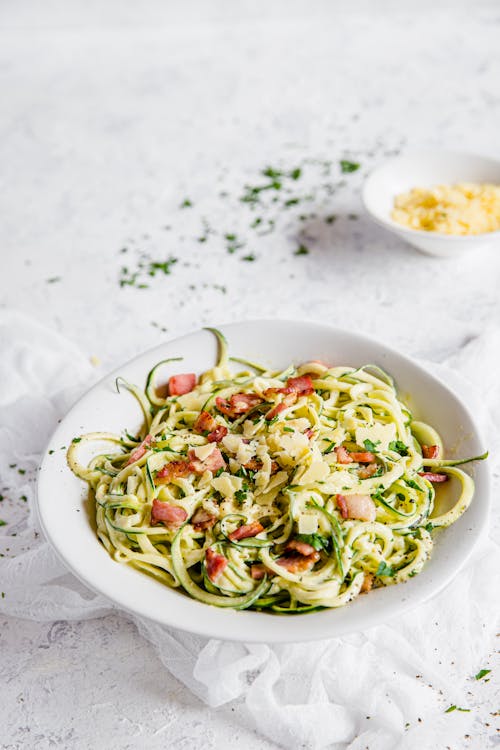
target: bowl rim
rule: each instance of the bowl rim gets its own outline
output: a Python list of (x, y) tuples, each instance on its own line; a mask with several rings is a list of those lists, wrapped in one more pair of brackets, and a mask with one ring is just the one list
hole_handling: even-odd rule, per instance
[[(55, 468), (50, 464), (49, 451), (52, 444), (57, 444), (66, 422), (72, 415), (76, 417), (78, 408), (97, 391), (112, 380), (126, 368), (140, 363), (143, 358), (157, 354), (178, 342), (201, 335), (206, 329), (197, 329), (184, 335), (167, 340), (137, 355), (105, 375), (95, 383), (77, 400), (58, 424), (47, 444), (39, 467), (35, 507), (42, 530), (56, 554), (66, 567), (89, 589), (109, 600), (110, 608), (114, 606), (135, 616), (142, 617), (166, 627), (175, 628), (201, 636), (236, 642), (273, 643), (288, 643), (312, 641), (332, 637), (331, 608), (309, 615), (307, 621), (300, 617), (286, 619), (290, 624), (289, 629), (273, 627), (269, 630), (263, 623), (271, 618), (277, 623), (284, 621), (276, 614), (239, 612), (213, 607), (221, 617), (221, 621), (209, 626), (203, 623), (203, 612), (207, 605), (187, 597), (189, 604), (194, 605), (200, 617), (186, 623), (187, 615), (182, 614), (182, 625), (173, 618), (154, 615), (140, 607), (124, 603), (123, 591), (113, 592), (100, 581), (92, 580), (72, 561), (68, 561), (54, 540), (50, 525), (45, 516), (45, 511), (49, 506), (45, 485), (47, 476)], [(484, 517), (463, 556), (455, 563), (452, 571), (425, 585), (412, 595), (400, 597), (397, 601), (385, 603), (380, 613), (377, 607), (363, 614), (363, 624), (349, 625), (333, 628), (336, 637), (384, 624), (432, 598), (446, 587), (466, 564), (486, 532), (491, 506), (491, 474), (488, 466), (483, 470)], [(482, 430), (465, 402), (447, 383), (409, 355), (405, 354), (373, 337), (345, 329), (311, 321), (301, 321), (277, 318), (244, 320), (216, 326), (224, 333), (229, 330), (248, 325), (261, 327), (275, 324), (319, 330), (331, 336), (348, 336), (361, 346), (366, 342), (401, 360), (422, 376), (426, 376), (435, 381), (446, 391), (450, 399), (457, 401), (470, 421), (475, 437), (484, 450), (485, 443)], [(246, 616), (259, 614), (262, 627), (255, 628), (257, 635), (252, 631), (250, 636), (248, 623), (239, 633), (230, 619), (231, 613)], [(96, 551), (106, 552), (95, 537)], [(313, 617), (317, 624), (315, 628), (307, 628), (306, 623), (311, 622)], [(45, 494), (46, 500), (41, 502), (41, 494)], [(401, 594), (409, 589), (401, 587)], [(171, 594), (178, 596), (178, 592), (171, 590)], [(244, 625), (241, 619), (238, 625)]]
[(433, 147), (414, 147), (406, 150), (376, 165), (364, 180), (361, 195), (362, 205), (371, 218), (379, 225), (411, 238), (422, 238), (450, 243), (456, 243), (465, 244), (473, 242), (487, 243), (491, 239), (500, 238), (500, 229), (489, 232), (467, 235), (455, 235), (437, 232), (432, 230), (425, 230), (409, 228), (393, 220), (390, 216), (387, 218), (373, 211), (370, 207), (367, 197), (367, 193), (372, 183), (380, 171), (407, 157), (419, 155), (425, 155), (429, 158), (433, 155), (446, 155), (461, 158), (470, 158), (482, 160), (497, 166), (500, 174), (500, 160), (480, 153)]

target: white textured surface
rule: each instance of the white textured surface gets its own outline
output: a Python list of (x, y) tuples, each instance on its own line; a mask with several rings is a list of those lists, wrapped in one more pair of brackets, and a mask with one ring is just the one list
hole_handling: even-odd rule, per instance
[[(461, 8), (432, 3), (378, 6), (331, 3), (275, 3), (270, 10), (257, 3), (180, 4), (74, 4), (73, 9), (53, 2), (35, 10), (35, 4), (4, 6), (0, 35), (0, 162), (2, 169), (0, 246), (3, 262), (2, 304), (17, 307), (55, 328), (102, 361), (102, 372), (158, 341), (208, 323), (271, 315), (327, 320), (377, 335), (403, 350), (439, 360), (479, 334), (488, 322), (500, 322), (499, 258), (491, 253), (450, 262), (424, 258), (361, 217), (357, 188), (369, 167), (403, 145), (441, 145), (483, 151), (498, 157), (500, 50), (500, 11), (496, 2)], [(247, 726), (233, 726), (230, 707), (210, 712), (158, 666), (152, 649), (137, 636), (133, 627), (115, 616), (101, 620), (49, 626), (6, 619), (0, 631), (1, 654), (0, 746), (5, 748), (170, 747), (220, 747), (232, 740), (242, 748), (271, 748)], [(291, 167), (306, 157), (360, 160), (363, 169), (345, 177), (347, 185), (328, 199), (321, 190), (304, 211), (340, 217), (332, 226), (317, 218), (305, 223), (309, 256), (294, 257), (302, 209), (291, 210), (289, 224), (257, 242), (248, 227), (249, 210), (237, 200), (218, 197), (224, 189), (237, 198), (245, 181), (255, 184), (258, 169), (270, 163)], [(180, 258), (171, 275), (153, 278), (149, 289), (119, 288), (118, 278), (125, 254), (132, 268), (140, 248), (157, 258), (171, 254)], [(483, 703), (483, 717), (492, 727), (478, 726), (476, 738), (464, 739), (464, 747), (493, 747), (494, 699), (491, 683), (471, 683), (472, 701)], [(221, 233), (236, 231), (250, 239), (244, 250), (229, 256), (219, 235), (199, 244), (203, 216)], [(304, 175), (305, 193), (320, 181), (316, 167)], [(187, 195), (195, 203), (193, 209), (177, 209)], [(249, 251), (258, 257), (252, 264), (238, 258)]]

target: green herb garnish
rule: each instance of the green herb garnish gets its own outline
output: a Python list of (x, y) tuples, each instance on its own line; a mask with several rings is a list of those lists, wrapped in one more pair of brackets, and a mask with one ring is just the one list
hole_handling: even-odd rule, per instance
[(375, 576), (381, 576), (392, 577), (396, 574), (393, 568), (385, 563), (385, 561), (381, 561), (378, 567)]
[(340, 167), (342, 173), (351, 173), (356, 171), (360, 168), (360, 164), (358, 163), (347, 160), (340, 160)]
[(309, 253), (309, 249), (304, 245), (302, 244), (295, 250), (294, 255), (299, 256), (304, 255), (308, 255)]
[(479, 680), (486, 676), (487, 674), (491, 673), (491, 669), (481, 669), (475, 676), (474, 678), (475, 680)]
[(314, 533), (310, 534), (297, 534), (295, 538), (299, 541), (303, 542), (312, 546), (315, 550), (319, 551), (323, 550), (328, 551), (331, 543), (331, 539), (323, 536), (318, 533)]
[(398, 453), (402, 456), (407, 456), (409, 451), (407, 446), (403, 442), (399, 440), (389, 442), (389, 449)]

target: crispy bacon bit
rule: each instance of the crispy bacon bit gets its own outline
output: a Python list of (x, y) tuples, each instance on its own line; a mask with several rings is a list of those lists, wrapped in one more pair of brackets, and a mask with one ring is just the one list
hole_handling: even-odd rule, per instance
[(372, 588), (374, 580), (374, 575), (370, 573), (365, 573), (364, 575), (364, 579), (362, 585), (360, 589), (360, 593), (365, 593), (369, 592)]
[[(251, 458), (243, 467), (250, 471), (259, 471), (262, 469), (263, 463), (259, 458)], [(280, 468), (278, 463), (274, 459), (271, 463), (271, 474), (276, 473)]]
[(157, 499), (153, 500), (151, 515), (151, 524), (154, 525), (158, 523), (162, 523), (173, 528), (179, 527), (187, 518), (187, 512), (182, 508), (171, 504), (167, 502), (163, 502)]
[(206, 530), (212, 527), (218, 519), (202, 507), (199, 507), (195, 512), (191, 519), (191, 523), (196, 531)]
[(256, 458), (251, 458), (245, 465), (244, 463), (244, 468), (250, 471), (258, 471), (262, 469), (263, 463), (260, 459)]
[(304, 433), (308, 438), (310, 440), (314, 437), (315, 433), (313, 429), (311, 428), (307, 428), (304, 432)]
[(174, 396), (183, 395), (192, 391), (196, 384), (197, 379), (195, 373), (187, 373), (183, 374), (172, 375), (169, 380), (168, 388), (170, 396)]
[(205, 561), (208, 578), (213, 582), (217, 579), (227, 566), (228, 562), (226, 558), (222, 555), (217, 553), (209, 547), (206, 551)]
[(144, 456), (152, 442), (152, 435), (148, 434), (139, 446), (133, 450), (125, 466), (127, 466), (137, 461)]
[(282, 557), (277, 560), (277, 564), (283, 567), (291, 573), (298, 573), (310, 570), (320, 558), (319, 554), (315, 549), (313, 554), (305, 556), (299, 554)]
[(192, 449), (188, 452), (189, 466), (191, 470), (197, 473), (202, 473), (207, 470), (214, 472), (221, 468), (225, 467), (225, 461), (219, 449), (216, 447), (208, 457), (202, 461), (198, 458)]
[(210, 413), (206, 411), (202, 411), (199, 415), (193, 427), (194, 431), (200, 434), (207, 432), (212, 432), (217, 426), (217, 422)]
[(190, 465), (188, 461), (180, 460), (176, 460), (168, 463), (158, 471), (155, 477), (155, 484), (169, 484), (173, 479), (187, 476), (191, 471)]
[(434, 459), (439, 457), (439, 445), (433, 445), (429, 446), (425, 445), (422, 445), (422, 454), (424, 458), (429, 459)]
[[(262, 564), (257, 563), (252, 565), (250, 569), (251, 577), (255, 580), (260, 580), (264, 578), (266, 574), (270, 572), (266, 567)], [(275, 573), (270, 573), (273, 575)]]
[(343, 518), (355, 519), (367, 521), (374, 521), (376, 516), (376, 507), (373, 501), (369, 495), (357, 494), (343, 496), (337, 494), (337, 502)]
[(378, 469), (378, 465), (374, 462), (360, 468), (358, 472), (358, 476), (362, 479), (366, 479), (371, 477), (375, 475)]
[(238, 393), (232, 395), (229, 399), (229, 401), (221, 397), (216, 397), (216, 406), (219, 411), (228, 416), (233, 418), (246, 413), (255, 406), (262, 402), (262, 398), (258, 395), (254, 393)]
[(360, 463), (370, 463), (375, 461), (375, 457), (373, 453), (369, 452), (350, 452), (350, 456), (353, 461)]
[(311, 545), (305, 542), (295, 539), (291, 539), (287, 544), (285, 549), (288, 553), (288, 551), (295, 551), (304, 556), (308, 556), (312, 555), (316, 552), (315, 548)]
[(310, 376), (311, 375), (305, 375), (297, 377), (289, 378), (285, 388), (279, 389), (283, 393), (294, 393), (302, 395), (309, 395), (314, 393), (314, 385)]
[(270, 410), (266, 415), (266, 420), (270, 421), (281, 412), (292, 405), (297, 401), (297, 392), (290, 392), (285, 395), (282, 401)]
[(264, 530), (264, 528), (260, 522), (256, 521), (249, 524), (243, 525), (239, 527), (235, 530), (229, 534), (230, 541), (238, 541), (242, 539), (253, 537), (255, 536)]
[(348, 464), (354, 462), (351, 456), (347, 450), (344, 446), (340, 446), (335, 448), (335, 452), (337, 457), (337, 462), (341, 464)]
[(346, 519), (349, 517), (348, 508), (347, 504), (346, 499), (343, 495), (337, 493), (336, 498), (336, 502), (342, 518)]
[(222, 425), (218, 425), (213, 431), (208, 434), (207, 439), (211, 443), (215, 442), (217, 443), (221, 441), (228, 433), (228, 428)]
[(448, 481), (448, 476), (447, 474), (428, 472), (418, 472), (419, 476), (420, 476), (429, 481), (433, 483), (439, 483)]

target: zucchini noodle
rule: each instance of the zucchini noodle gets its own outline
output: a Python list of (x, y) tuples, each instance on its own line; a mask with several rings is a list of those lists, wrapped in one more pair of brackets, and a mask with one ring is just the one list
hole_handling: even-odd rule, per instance
[[(436, 531), (455, 522), (467, 509), (474, 495), (474, 481), (458, 465), (488, 456), (445, 460), (442, 439), (432, 426), (416, 421), (398, 396), (393, 379), (373, 364), (358, 368), (310, 362), (273, 372), (259, 364), (228, 356), (226, 341), (220, 332), (210, 329), (219, 342), (219, 358), (214, 367), (197, 378), (192, 374), (170, 375), (179, 368), (178, 358), (160, 361), (147, 375), (144, 390), (119, 378), (116, 389), (124, 388), (137, 399), (145, 416), (141, 435), (94, 432), (74, 438), (67, 453), (69, 468), (90, 486), (95, 502), (98, 538), (115, 561), (131, 565), (198, 600), (216, 606), (294, 614), (341, 606), (371, 589), (403, 582), (421, 572), (432, 551)], [(436, 488), (450, 477), (460, 489), (451, 510), (435, 513)], [(87, 465), (79, 459), (83, 445), (109, 442), (109, 452), (96, 454)]]

